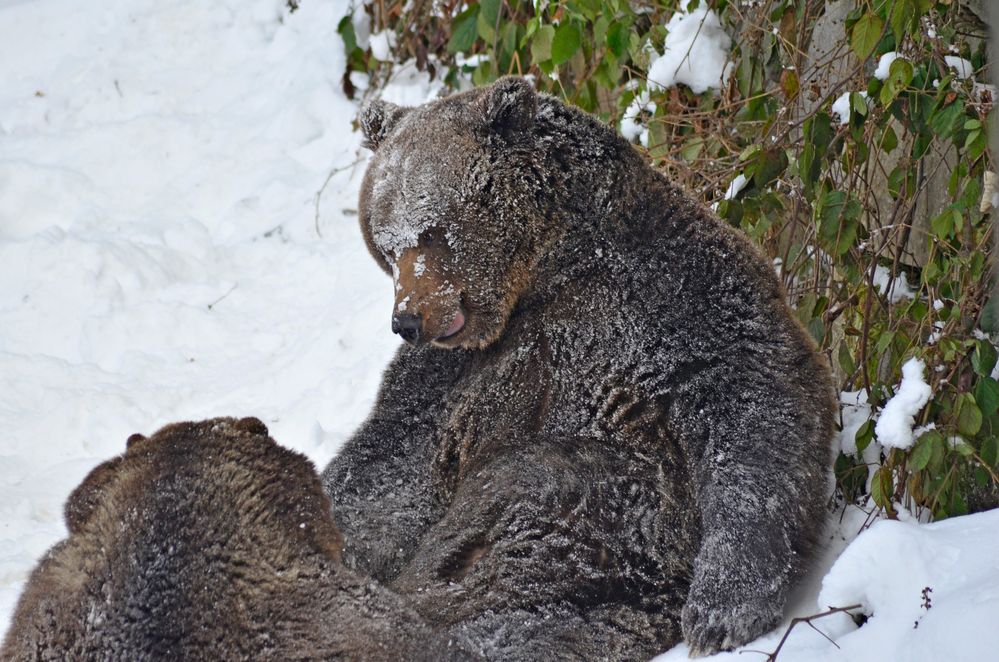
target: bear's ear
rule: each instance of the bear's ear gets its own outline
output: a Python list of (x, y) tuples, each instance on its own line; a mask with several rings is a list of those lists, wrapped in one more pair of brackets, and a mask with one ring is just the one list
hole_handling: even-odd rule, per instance
[(491, 86), (486, 101), (486, 119), (489, 126), (495, 131), (504, 135), (510, 135), (528, 129), (534, 120), (537, 109), (537, 95), (532, 85), (524, 77), (503, 77)]
[(363, 146), (373, 151), (377, 149), (380, 144), (402, 117), (412, 109), (405, 107), (401, 107), (386, 101), (375, 99), (366, 102), (362, 107), (359, 117), (359, 121), (364, 137)]
[(101, 464), (90, 472), (84, 480), (71, 494), (64, 507), (64, 516), (67, 527), (71, 534), (81, 532), (104, 496), (104, 489), (116, 476), (124, 457), (119, 456)]

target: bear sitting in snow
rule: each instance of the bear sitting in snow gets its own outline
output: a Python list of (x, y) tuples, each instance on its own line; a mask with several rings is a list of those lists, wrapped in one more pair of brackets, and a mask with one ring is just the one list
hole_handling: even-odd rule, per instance
[(361, 127), (374, 154), (362, 185), (359, 222), (370, 253), (395, 280), (393, 330), (407, 340), (388, 369), (372, 415), (324, 472), (323, 480), (344, 538), (344, 562), (411, 597), (418, 611), (436, 626), (473, 639), (479, 651), (494, 659), (602, 658), (633, 659), (658, 653), (684, 638), (695, 655), (743, 644), (777, 625), (793, 580), (806, 562), (823, 523), (835, 405), (829, 372), (786, 306), (783, 291), (770, 265), (747, 240), (650, 168), (636, 150), (607, 126), (515, 78), (409, 109), (375, 101), (362, 111)]
[(80, 660), (209, 659), (228, 660), (417, 659), (436, 660), (464, 655), (454, 646), (436, 645), (426, 624), (387, 589), (344, 568), (340, 560), (341, 539), (329, 515), (329, 502), (310, 463), (300, 455), (275, 445), (258, 419), (217, 419), (166, 426), (150, 438), (133, 435), (126, 453), (95, 468), (69, 498), (64, 514), (71, 535), (48, 552), (29, 579), (0, 652), (2, 660)]

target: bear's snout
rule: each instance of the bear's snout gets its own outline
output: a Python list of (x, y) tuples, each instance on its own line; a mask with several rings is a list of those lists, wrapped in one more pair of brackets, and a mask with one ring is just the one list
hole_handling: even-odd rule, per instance
[(422, 338), (422, 317), (420, 314), (408, 313), (396, 313), (392, 319), (392, 331), (400, 336), (403, 340), (412, 345), (418, 345)]

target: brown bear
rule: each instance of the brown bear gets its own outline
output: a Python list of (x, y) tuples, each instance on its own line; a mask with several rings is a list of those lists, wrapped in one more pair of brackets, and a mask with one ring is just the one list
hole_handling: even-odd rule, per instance
[(463, 658), (455, 642), (438, 641), (420, 617), (384, 587), (345, 568), (340, 561), (341, 538), (331, 520), (328, 501), (313, 467), (303, 456), (275, 445), (262, 422), (250, 417), (168, 425), (149, 438), (134, 434), (125, 453), (95, 468), (73, 493), (64, 508), (70, 536), (49, 551), (29, 579), (0, 652), (2, 660), (138, 660), (161, 659), (237, 660), (374, 660)]
[(750, 242), (650, 167), (639, 152), (607, 126), (512, 77), (493, 84), (409, 109), (375, 101), (362, 110), (361, 125), (372, 156), (360, 193), (360, 225), (370, 253), (396, 284), (392, 329), (406, 341), (387, 370), (371, 416), (324, 471), (323, 481), (344, 539), (344, 562), (406, 594), (432, 625), (472, 638), (477, 651), (492, 659), (639, 659), (686, 640), (695, 655), (743, 644), (777, 625), (794, 579), (805, 565), (823, 527), (835, 407), (830, 372), (789, 310), (774, 270)]

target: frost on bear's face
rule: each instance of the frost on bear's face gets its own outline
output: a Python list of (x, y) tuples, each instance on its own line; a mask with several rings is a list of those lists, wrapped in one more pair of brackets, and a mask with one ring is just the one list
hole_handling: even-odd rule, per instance
[(540, 257), (545, 238), (539, 235), (539, 182), (531, 177), (534, 154), (530, 129), (536, 106), (536, 94), (526, 83), (514, 80), (486, 91), (476, 90), (414, 108), (402, 108), (383, 102), (371, 102), (362, 110), (361, 123), (368, 147), (375, 150), (361, 188), (360, 223), (370, 252), (394, 281), (395, 299), (391, 328), (411, 343), (430, 342), (443, 347), (483, 348), (501, 336), (514, 305), (529, 282), (530, 271)]

